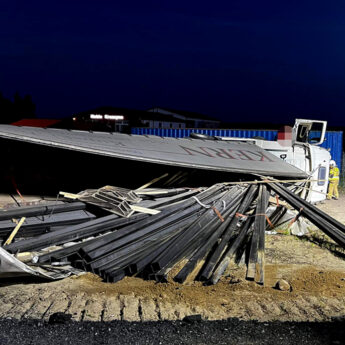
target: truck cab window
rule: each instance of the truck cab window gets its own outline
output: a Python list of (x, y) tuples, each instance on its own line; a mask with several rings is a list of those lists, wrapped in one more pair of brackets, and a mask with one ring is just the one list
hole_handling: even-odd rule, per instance
[(307, 142), (308, 140), (308, 133), (309, 135), (308, 127), (307, 125), (303, 125), (303, 124), (298, 126), (297, 134), (297, 138), (296, 138), (298, 142)]
[(309, 136), (308, 141), (310, 144), (315, 144), (320, 142), (322, 134), (323, 126), (323, 124), (321, 123), (313, 123), (311, 128)]
[(322, 186), (325, 185), (326, 175), (326, 167), (324, 167), (320, 166), (319, 168), (318, 179), (318, 183), (317, 181), (318, 186)]

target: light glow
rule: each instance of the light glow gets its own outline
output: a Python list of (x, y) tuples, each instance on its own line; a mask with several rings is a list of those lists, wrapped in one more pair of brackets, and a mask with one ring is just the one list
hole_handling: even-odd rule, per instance
[(97, 114), (90, 114), (90, 118), (93, 119), (103, 119), (103, 115)]
[(105, 119), (110, 120), (124, 120), (124, 116), (122, 115), (111, 115), (105, 114), (104, 117)]

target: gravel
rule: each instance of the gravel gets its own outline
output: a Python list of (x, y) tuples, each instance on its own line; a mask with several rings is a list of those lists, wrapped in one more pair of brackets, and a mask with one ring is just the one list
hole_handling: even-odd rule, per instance
[(344, 344), (345, 332), (345, 319), (338, 319), (331, 322), (318, 323), (314, 322), (272, 322), (266, 323), (254, 321), (241, 321), (237, 319), (231, 319), (220, 321), (202, 321), (197, 317), (183, 321), (165, 322), (127, 322), (123, 321), (101, 322), (75, 322), (66, 320), (66, 322), (50, 324), (46, 322), (29, 320), (20, 321), (10, 320), (0, 320), (0, 345), (50, 344), (48, 345), (63, 344), (83, 345), (98, 344), (186, 344), (190, 345), (195, 344), (278, 344), (282, 345), (287, 344)]

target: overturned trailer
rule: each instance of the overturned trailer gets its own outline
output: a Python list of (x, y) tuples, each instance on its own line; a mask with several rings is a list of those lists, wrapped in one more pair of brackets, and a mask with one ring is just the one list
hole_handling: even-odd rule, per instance
[[(210, 185), (215, 179), (218, 183), (207, 189), (168, 190), (164, 202), (147, 198), (142, 205), (121, 207), (105, 207), (110, 213), (95, 218), (93, 214), (84, 212), (79, 221), (62, 226), (56, 216), (58, 226), (39, 233), (37, 229), (31, 229), (35, 236), (6, 244), (3, 250), (16, 256), (24, 252), (37, 252), (34, 264), (46, 269), (45, 264), (72, 264), (75, 268), (91, 271), (100, 275), (108, 281), (116, 282), (126, 275), (142, 275), (160, 281), (164, 280), (168, 271), (178, 262), (185, 258), (190, 261), (174, 280), (184, 282), (201, 260), (206, 262), (199, 276), (201, 280), (216, 282), (223, 273), (228, 259), (249, 247), (250, 254), (247, 277), (254, 280), (254, 268), (258, 263), (261, 268), (258, 283), (264, 283), (264, 240), (267, 218), (263, 216), (266, 211), (270, 191), (288, 198), (290, 194), (272, 189), (266, 177), (261, 187), (250, 187), (251, 183), (266, 176), (288, 180), (302, 181), (309, 175), (251, 142), (232, 142), (203, 140), (190, 138), (178, 139), (110, 133), (104, 133), (21, 127), (1, 125), (0, 137), (8, 145), (16, 143), (30, 144), (32, 148), (46, 148), (44, 157), (37, 155), (43, 166), (53, 153), (60, 152), (59, 160), (54, 156), (52, 168), (62, 165), (68, 177), (80, 165), (74, 161), (67, 162), (62, 158), (70, 152), (81, 152), (88, 168), (84, 173), (91, 182), (95, 184), (91, 170), (95, 167), (100, 170), (93, 158), (101, 156), (106, 158), (108, 171), (117, 185), (121, 184), (120, 171), (128, 176), (134, 172), (136, 187), (140, 186), (139, 178), (145, 175), (156, 177), (158, 172), (169, 171), (162, 180), (170, 188), (177, 181), (181, 182), (180, 168), (188, 174), (196, 171), (203, 186)], [(94, 198), (100, 199), (102, 207), (109, 202), (109, 195), (102, 190), (79, 194), (74, 198), (96, 205)], [(340, 244), (344, 244), (343, 228), (332, 231), (330, 236)], [(250, 175), (249, 185), (241, 182), (239, 186), (229, 186), (218, 182), (233, 180), (235, 175), (237, 183)], [(138, 193), (138, 197), (119, 195), (126, 202), (142, 202), (139, 188), (132, 193)], [(39, 251), (56, 245), (61, 247), (44, 252)], [(6, 218), (3, 225), (4, 233), (9, 230)], [(297, 201), (296, 205), (301, 213), (301, 203)], [(329, 223), (323, 221), (326, 231)], [(65, 187), (57, 184), (58, 191)], [(193, 174), (188, 184), (197, 176)], [(31, 154), (24, 158), (34, 159)], [(129, 172), (128, 165), (135, 169)], [(6, 262), (10, 259), (6, 253)], [(48, 219), (50, 226), (53, 219)]]
[[(179, 139), (150, 136), (140, 136), (117, 133), (92, 132), (55, 129), (48, 129), (28, 127), (20, 127), (8, 125), (0, 125), (0, 138), (7, 140), (8, 145), (17, 141), (63, 150), (83, 152), (88, 154), (105, 156), (110, 158), (140, 162), (191, 169), (201, 169), (209, 171), (265, 175), (282, 177), (303, 178), (307, 176), (305, 172), (287, 163), (253, 143), (243, 142), (227, 142), (203, 140), (188, 138)], [(65, 162), (56, 162), (61, 164)]]

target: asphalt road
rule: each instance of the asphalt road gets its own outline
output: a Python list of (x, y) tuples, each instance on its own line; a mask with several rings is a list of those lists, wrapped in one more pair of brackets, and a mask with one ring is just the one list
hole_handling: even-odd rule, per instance
[(209, 322), (202, 321), (148, 322), (132, 322), (116, 321), (107, 323), (81, 322), (68, 322), (61, 324), (51, 324), (38, 321), (30, 321), (0, 320), (0, 345), (19, 345), (33, 344), (37, 345), (44, 344), (54, 345), (61, 344), (85, 345), (96, 344), (186, 344), (190, 345), (195, 344), (277, 344), (281, 345), (288, 344), (324, 344), (345, 344), (345, 320), (337, 320), (332, 322), (320, 323), (313, 322), (311, 323), (279, 322), (261, 323), (253, 321), (247, 322), (234, 319)]

